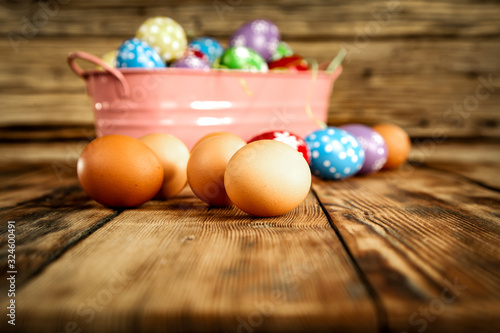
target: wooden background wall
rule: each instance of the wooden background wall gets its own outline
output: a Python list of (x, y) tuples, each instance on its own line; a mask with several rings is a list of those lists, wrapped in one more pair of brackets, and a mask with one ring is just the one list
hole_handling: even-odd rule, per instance
[[(225, 41), (238, 26), (247, 20), (262, 17), (272, 20), (281, 28), (283, 38), (301, 55), (323, 61), (329, 61), (343, 45), (349, 52), (343, 74), (336, 84), (331, 102), (329, 122), (334, 125), (349, 122), (375, 123), (385, 121), (394, 122), (406, 128), (413, 137), (433, 137), (439, 129), (448, 138), (483, 138), (495, 140), (500, 138), (500, 0), (408, 0), (404, 1), (320, 0), (185, 0), (181, 1), (151, 0), (50, 0), (41, 2), (25, 0), (0, 0), (0, 26), (2, 37), (0, 41), (0, 140), (5, 143), (44, 140), (76, 140), (86, 136), (92, 129), (93, 118), (90, 103), (86, 96), (84, 82), (71, 72), (66, 63), (66, 55), (72, 50), (81, 50), (100, 55), (116, 47), (121, 41), (134, 35), (138, 26), (148, 17), (159, 15), (175, 18), (191, 35), (210, 35)], [(481, 80), (493, 82), (486, 88), (476, 90)], [(8, 37), (17, 38), (17, 53)], [(43, 2), (52, 11), (43, 16)]]

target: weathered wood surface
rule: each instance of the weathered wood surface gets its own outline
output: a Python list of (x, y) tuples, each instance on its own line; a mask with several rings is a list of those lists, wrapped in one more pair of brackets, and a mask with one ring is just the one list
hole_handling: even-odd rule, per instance
[[(79, 141), (65, 140), (65, 133), (59, 133), (60, 137), (53, 140), (51, 136), (54, 132), (49, 129), (38, 133), (38, 139), (14, 144), (0, 141), (0, 156), (5, 163), (35, 163), (42, 162), (50, 164), (60, 178), (73, 177), (78, 157), (85, 146), (92, 140), (90, 127), (75, 127), (80, 137)], [(485, 141), (458, 141), (450, 139), (445, 140), (428, 138), (413, 143), (410, 159), (414, 165), (424, 164), (429, 165), (437, 164), (470, 165), (483, 164), (491, 166), (491, 172), (484, 175), (492, 182), (499, 181), (494, 177), (495, 165), (500, 165), (500, 144), (497, 140)], [(400, 171), (414, 168), (409, 165)]]
[[(436, 131), (450, 137), (466, 137), (471, 136), (500, 137), (500, 65), (495, 56), (500, 50), (500, 38), (468, 41), (417, 41), (413, 40), (396, 42), (374, 41), (350, 56), (343, 73), (335, 85), (330, 103), (329, 122), (334, 125), (352, 122), (371, 124), (385, 121), (397, 123), (407, 129), (412, 136), (428, 137), (435, 135)], [(90, 125), (93, 121), (91, 102), (85, 92), (85, 83), (70, 71), (64, 60), (70, 51), (80, 49), (99, 55), (119, 44), (121, 39), (96, 39), (86, 38), (57, 40), (38, 38), (33, 40), (13, 59), (11, 53), (0, 53), (0, 85), (3, 96), (3, 109), (0, 115), (0, 125), (6, 126), (14, 124), (35, 125)], [(338, 51), (342, 41), (332, 42), (296, 42), (290, 44), (304, 56), (317, 58), (321, 62), (330, 60)], [(1, 40), (2, 48), (9, 49), (8, 41)], [(32, 61), (33, 53), (38, 55), (37, 61)], [(481, 94), (481, 101), (475, 94)]]
[[(265, 17), (275, 22), (281, 27), (284, 37), (288, 39), (314, 36), (318, 38), (351, 37), (354, 27), (364, 28), (367, 22), (379, 20), (383, 25), (378, 33), (382, 36), (475, 36), (496, 35), (500, 34), (500, 27), (497, 19), (500, 14), (500, 6), (497, 1), (480, 2), (471, 0), (455, 1), (451, 0), (391, 1), (364, 1), (286, 0), (269, 2), (264, 0), (254, 1), (235, 0), (163, 1), (71, 1), (58, 7), (45, 23), (36, 15), (43, 10), (38, 4), (28, 1), (14, 1), (2, 0), (0, 4), (5, 8), (0, 15), (2, 33), (14, 32), (23, 33), (23, 16), (33, 24), (39, 22), (36, 35), (58, 37), (62, 35), (93, 36), (116, 36), (129, 37), (131, 27), (137, 27), (148, 17), (161, 15), (173, 17), (188, 31), (220, 37), (227, 37), (246, 20), (259, 17)], [(389, 14), (390, 18), (373, 15), (372, 12)]]
[[(410, 171), (383, 173), (350, 179), (344, 182), (316, 182), (312, 188), (330, 216), (332, 222), (378, 295), (387, 313), (388, 325), (391, 331), (421, 331), (430, 329), (442, 332), (496, 332), (500, 327), (498, 313), (500, 298), (500, 280), (499, 276), (500, 252), (498, 245), (500, 238), (500, 194), (498, 189), (494, 191), (479, 186), (475, 183), (449, 173), (423, 168), (416, 168)], [(496, 318), (493, 325), (487, 318)]]
[[(500, 49), (500, 4), (496, 1), (399, 1), (403, 8), (400, 12), (391, 14), (390, 21), (382, 20), (378, 28), (373, 13), (387, 10), (388, 4), (397, 2), (337, 1), (226, 1), (122, 1), (72, 1), (59, 7), (56, 14), (19, 45), (16, 54), (8, 38), (0, 39), (0, 97), (3, 103), (0, 118), (0, 127), (15, 125), (47, 126), (89, 126), (93, 119), (89, 101), (85, 95), (84, 83), (69, 70), (65, 62), (66, 53), (79, 49), (100, 55), (114, 48), (124, 39), (133, 35), (138, 25), (146, 18), (153, 15), (166, 15), (175, 18), (192, 34), (213, 35), (225, 41), (233, 30), (246, 20), (263, 16), (273, 20), (282, 28), (283, 36), (299, 54), (322, 61), (329, 61), (343, 45), (350, 51), (344, 72), (336, 84), (331, 101), (329, 123), (335, 125), (350, 122), (373, 123), (388, 121), (404, 126), (413, 137), (432, 137), (437, 129), (449, 137), (500, 137), (500, 122), (498, 110), (500, 103), (500, 65), (497, 60)], [(9, 32), (22, 33), (24, 28), (23, 18), (30, 19), (40, 11), (40, 5), (30, 1), (13, 1), (2, 0), (0, 14), (2, 34), (6, 37)], [(481, 100), (477, 96), (476, 87), (491, 76), (492, 83), (479, 90)], [(214, 7), (214, 3), (227, 6), (222, 18)]]
[[(51, 332), (76, 331), (89, 332), (181, 331), (244, 332), (354, 331), (427, 332), (497, 332), (500, 328), (498, 313), (500, 302), (500, 185), (492, 180), (487, 188), (468, 176), (481, 173), (483, 178), (495, 178), (499, 163), (482, 163), (477, 171), (469, 159), (467, 172), (460, 171), (460, 164), (450, 172), (426, 166), (408, 165), (399, 170), (334, 182), (313, 181), (313, 191), (299, 208), (281, 217), (265, 219), (251, 217), (234, 208), (210, 209), (187, 188), (178, 196), (166, 202), (152, 201), (139, 208), (121, 212), (107, 209), (88, 199), (78, 185), (74, 173), (68, 172), (61, 183), (50, 165), (1, 166), (0, 178), (6, 197), (22, 188), (26, 191), (22, 200), (5, 205), (1, 211), (2, 221), (17, 220), (18, 290), (16, 331)], [(0, 233), (2, 274), (5, 270), (5, 231), (3, 227)], [(2, 275), (0, 304), (6, 304), (5, 279)]]
[(61, 177), (51, 165), (18, 165), (5, 165), (1, 167), (0, 180), (0, 198), (1, 202), (0, 213), (2, 228), (0, 232), (0, 292), (4, 298), (7, 292), (7, 241), (6, 237), (7, 227), (7, 221), (16, 221), (16, 253), (17, 285), (20, 286), (72, 246), (90, 234), (95, 228), (117, 214), (117, 213), (98, 204), (88, 198), (82, 191), (77, 181), (75, 169), (67, 172), (66, 177)]
[(0, 211), (8, 210), (18, 205), (22, 205), (36, 197), (41, 197), (47, 195), (52, 192), (54, 188), (65, 186), (70, 186), (75, 185), (75, 179), (76, 169), (73, 163), (71, 168), (65, 169), (66, 174), (57, 171), (50, 165), (46, 165), (39, 167), (36, 163), (35, 165), (14, 163), (6, 163), (5, 156), (1, 166), (0, 183), (1, 192), (0, 193)]
[(432, 163), (427, 163), (423, 165), (437, 170), (441, 170), (445, 172), (450, 172), (464, 177), (472, 181), (476, 182), (480, 185), (494, 189), (500, 189), (500, 167), (497, 163), (479, 162), (462, 163), (440, 162), (436, 162)]
[[(320, 206), (311, 193), (299, 208), (283, 217), (263, 219), (250, 217), (235, 208), (211, 209), (187, 190), (168, 202), (153, 201), (138, 209), (125, 211), (104, 225), (85, 240), (81, 241), (27, 283), (23, 283), (15, 299), (19, 303), (16, 329), (27, 331), (63, 331), (68, 323), (74, 323), (85, 332), (190, 331), (232, 332), (253, 329), (261, 331), (303, 332), (307, 330), (321, 332), (336, 330), (343, 331), (375, 332), (377, 326), (376, 309), (343, 246), (331, 228)], [(70, 214), (64, 209), (56, 209), (50, 225), (76, 228), (78, 224), (96, 225), (96, 220), (82, 215), (96, 213), (94, 205), (82, 198), (83, 206), (70, 199), (65, 207), (74, 207)], [(22, 239), (28, 233), (34, 238), (45, 231), (57, 239), (57, 232), (50, 233), (49, 225), (33, 228), (33, 222), (28, 216), (13, 216), (8, 219), (18, 219), (18, 254), (27, 248), (40, 247), (47, 253), (62, 251), (54, 245)], [(35, 261), (20, 255), (20, 271), (26, 270), (29, 262), (36, 265)], [(358, 315), (364, 316), (362, 321), (351, 321)], [(70, 230), (59, 232), (68, 238)], [(41, 209), (40, 216), (49, 213)], [(83, 196), (82, 190), (73, 195)], [(60, 238), (58, 244), (65, 248)], [(108, 213), (103, 207), (99, 212)]]

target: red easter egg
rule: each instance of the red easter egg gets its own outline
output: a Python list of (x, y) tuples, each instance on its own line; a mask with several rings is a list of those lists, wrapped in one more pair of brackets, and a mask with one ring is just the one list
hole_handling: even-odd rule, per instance
[(309, 70), (308, 62), (304, 60), (301, 56), (295, 54), (293, 55), (288, 57), (284, 57), (275, 61), (272, 62), (268, 64), (269, 69), (290, 69), (300, 71), (305, 71)]
[(305, 159), (307, 163), (310, 163), (310, 153), (307, 145), (303, 139), (297, 135), (288, 131), (280, 130), (270, 131), (256, 136), (249, 140), (248, 143), (261, 140), (272, 140), (282, 142), (292, 147), (302, 154)]
[(194, 56), (201, 59), (208, 64), (210, 64), (210, 61), (208, 55), (200, 51), (193, 48), (188, 48), (185, 53), (184, 57), (190, 56)]

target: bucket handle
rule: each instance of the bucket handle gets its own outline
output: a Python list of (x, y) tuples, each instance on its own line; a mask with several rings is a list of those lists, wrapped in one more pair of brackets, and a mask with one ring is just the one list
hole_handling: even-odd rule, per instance
[(70, 52), (67, 58), (68, 65), (73, 71), (77, 75), (86, 80), (88, 79), (89, 73), (85, 71), (76, 63), (76, 59), (80, 59), (88, 61), (103, 68), (113, 76), (120, 82), (122, 88), (120, 94), (122, 97), (127, 98), (130, 96), (130, 88), (128, 82), (120, 71), (110, 66), (101, 59), (95, 56), (85, 52), (81, 51)]

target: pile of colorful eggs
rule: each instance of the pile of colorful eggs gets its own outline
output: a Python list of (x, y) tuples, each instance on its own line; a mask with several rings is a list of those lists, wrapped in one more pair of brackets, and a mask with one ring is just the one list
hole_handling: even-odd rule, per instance
[(304, 139), (290, 132), (279, 130), (263, 133), (245, 142), (242, 138), (227, 132), (212, 133), (201, 138), (191, 151), (179, 139), (164, 133), (149, 134), (139, 139), (121, 135), (107, 135), (94, 140), (84, 149), (78, 161), (77, 169), (79, 181), (88, 195), (99, 203), (112, 207), (133, 207), (138, 206), (153, 198), (167, 199), (176, 195), (188, 184), (196, 196), (210, 205), (219, 206), (229, 206), (233, 204), (251, 215), (264, 217), (282, 215), (297, 207), (308, 195), (311, 184), (311, 174), (327, 180), (343, 179), (356, 174), (368, 174), (384, 168), (395, 168), (406, 162), (411, 148), (410, 139), (404, 130), (393, 124), (381, 124), (371, 128), (357, 123), (338, 127), (329, 127), (312, 132)]
[[(312, 175), (327, 180), (343, 179), (358, 174), (368, 174), (384, 168), (396, 168), (408, 159), (411, 144), (408, 135), (398, 126), (387, 124), (378, 125), (372, 128), (357, 123), (339, 127), (328, 127), (316, 130), (303, 139), (289, 131), (277, 130), (261, 134), (246, 141), (236, 135), (225, 132), (212, 133), (202, 138), (190, 152), (180, 139), (164, 133), (153, 133), (137, 139), (121, 135), (107, 135), (94, 140), (83, 151), (78, 161), (77, 169), (79, 181), (88, 195), (99, 203), (111, 207), (136, 207), (151, 199), (167, 199), (176, 195), (188, 184), (196, 196), (210, 205), (219, 206), (235, 205), (245, 212), (257, 216), (275, 216), (284, 214), (295, 208), (305, 199), (311, 186)], [(160, 68), (171, 67), (203, 70), (228, 69), (262, 72), (272, 70), (309, 71), (309, 64), (282, 41), (278, 27), (270, 21), (260, 19), (247, 22), (233, 34), (226, 49), (217, 40), (207, 37), (196, 38), (188, 42), (183, 27), (168, 17), (155, 17), (147, 20), (139, 27), (135, 37), (124, 41), (119, 48), (106, 54), (103, 59), (108, 65), (118, 68)]]
[(273, 69), (297, 71), (309, 70), (308, 63), (301, 57), (293, 52), (289, 45), (282, 41), (278, 27), (273, 23), (267, 20), (259, 19), (247, 22), (236, 31), (229, 40), (229, 47), (225, 49), (217, 39), (209, 37), (202, 37), (194, 38), (188, 43), (185, 31), (180, 24), (168, 17), (154, 17), (146, 20), (138, 29), (135, 37), (124, 41), (118, 48), (105, 54), (102, 59), (111, 67), (122, 68), (161, 68), (170, 67), (206, 70), (219, 68), (263, 72)]

